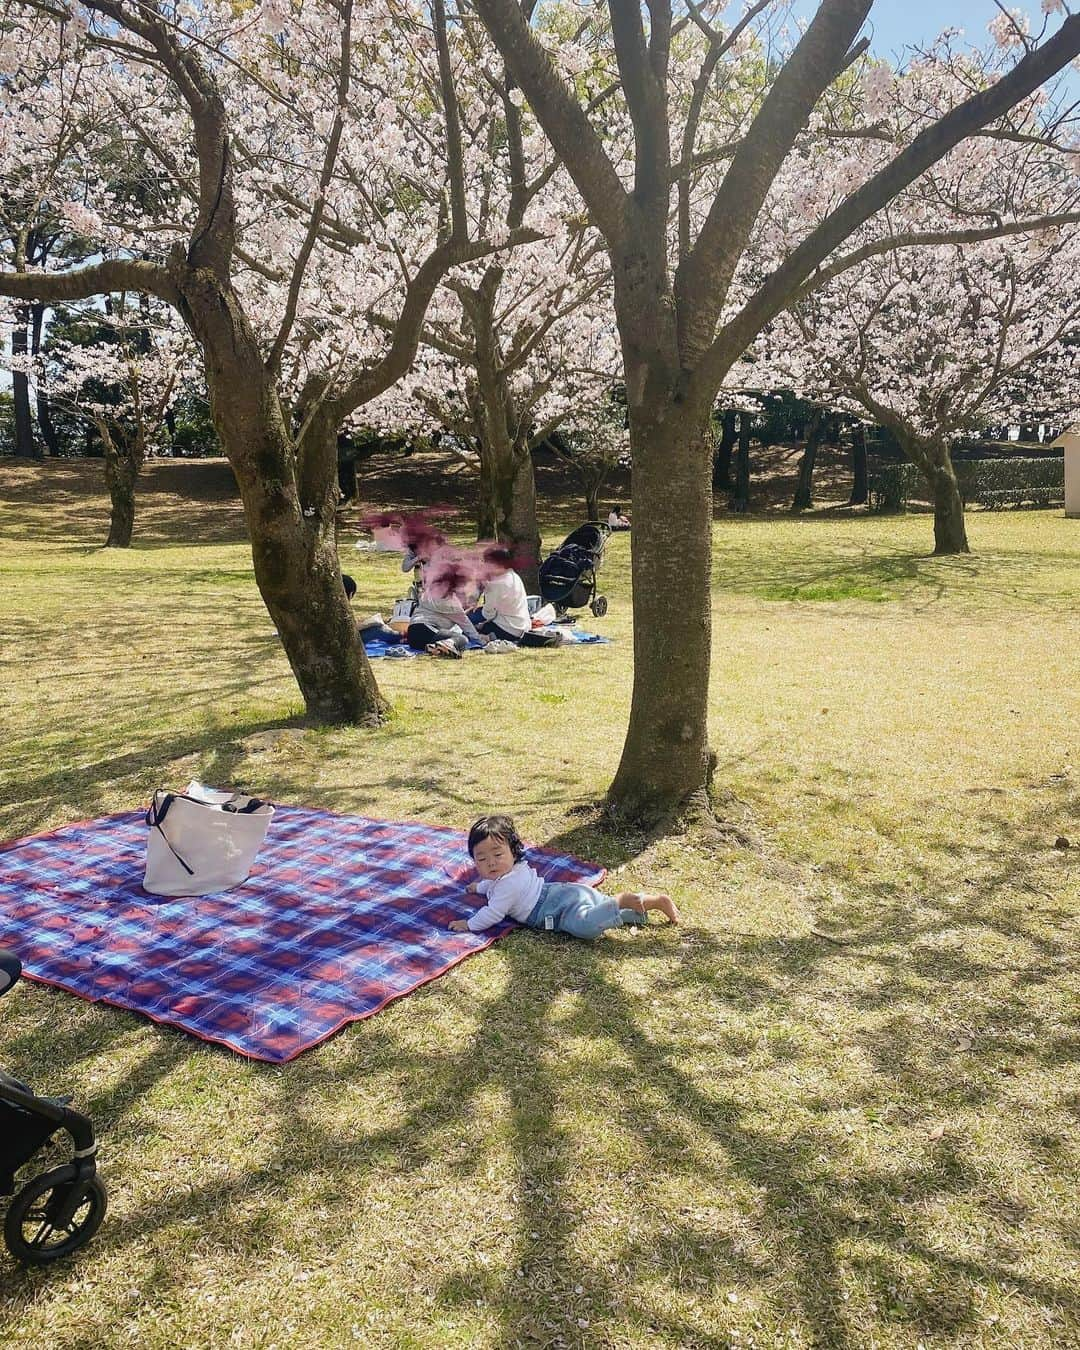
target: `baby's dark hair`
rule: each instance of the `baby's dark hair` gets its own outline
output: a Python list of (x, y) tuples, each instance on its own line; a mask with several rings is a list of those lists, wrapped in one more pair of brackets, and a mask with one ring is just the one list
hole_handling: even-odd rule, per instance
[(516, 863), (523, 858), (525, 851), (523, 842), (511, 818), (504, 814), (494, 814), (481, 817), (471, 826), (468, 837), (468, 849), (470, 856), (474, 855), (475, 848), (484, 840), (493, 839), (503, 842), (509, 847)]
[(342, 574), (343, 585), (346, 597), (350, 601), (353, 599), (357, 591), (357, 583), (349, 574)]

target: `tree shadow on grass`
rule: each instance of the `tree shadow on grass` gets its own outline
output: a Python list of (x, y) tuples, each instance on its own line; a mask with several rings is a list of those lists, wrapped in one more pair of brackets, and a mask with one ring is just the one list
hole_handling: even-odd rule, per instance
[[(656, 930), (589, 944), (522, 931), (480, 959), (501, 963), (503, 988), (477, 1007), (452, 975), (287, 1067), (250, 1066), (271, 1161), (237, 1166), (188, 1190), (162, 1185), (150, 1203), (99, 1233), (95, 1249), (134, 1254), (156, 1232), (195, 1219), (203, 1261), (242, 1262), (250, 1278), (261, 1278), (271, 1252), (295, 1241), (287, 1197), (294, 1186), (321, 1215), (304, 1260), (331, 1262), (365, 1210), (402, 1181), (430, 1189), (432, 1169), (446, 1168), (469, 1196), (490, 1186), (487, 1122), (492, 1100), (502, 1104), (512, 1165), (513, 1185), (481, 1207), (488, 1225), (506, 1204), (513, 1208), (503, 1238), (514, 1260), (490, 1266), (481, 1239), (427, 1272), (434, 1313), (466, 1324), (478, 1300), (498, 1317), (498, 1345), (636, 1341), (721, 1346), (753, 1300), (815, 1345), (858, 1348), (873, 1334), (918, 1338), (977, 1335), (982, 1294), (994, 1288), (1068, 1318), (1080, 1317), (1080, 1298), (1067, 1276), (1027, 1271), (1016, 1255), (1025, 1222), (1023, 1199), (1002, 1191), (964, 1123), (928, 1130), (976, 1105), (989, 1125), (1008, 1118), (1010, 1071), (1072, 1053), (1067, 1034), (1046, 1045), (1001, 1040), (1038, 1015), (1045, 983), (1064, 979), (1054, 942), (1034, 940), (1015, 910), (1018, 863), (979, 873), (966, 913), (923, 907), (904, 916), (894, 896), (883, 924), (869, 889), (863, 928), (851, 923), (842, 950), (814, 938), (734, 938), (718, 930)], [(162, 1031), (150, 1052), (91, 1097), (101, 1133), (129, 1149), (144, 1124), (131, 1119), (133, 1102), (184, 1060), (185, 1039)], [(928, 1011), (966, 986), (977, 993), (981, 1020), (996, 1032), (973, 1038), (963, 1073), (940, 1071), (954, 1028), (936, 1026)], [(390, 1070), (395, 1073), (395, 1117), (366, 1131), (335, 1124), (326, 1111), (344, 1089), (362, 1095)], [(855, 1018), (838, 1053), (866, 1065), (857, 1076), (829, 1058), (805, 1085), (787, 1074), (829, 1030), (827, 1014), (842, 999)], [(961, 922), (1025, 949), (1015, 971), (989, 970), (972, 941), (933, 956), (933, 943)], [(52, 1071), (60, 1081), (89, 1054), (85, 1026), (56, 1035)], [(184, 1294), (184, 1265), (156, 1260), (140, 1289), (145, 1299)], [(426, 1034), (435, 999), (476, 1021), (473, 1031), (443, 1041)], [(985, 1240), (934, 1229), (934, 1213), (978, 1210)], [(715, 1033), (717, 1013), (744, 1014), (742, 1043)], [(549, 841), (555, 847), (592, 853), (587, 825)], [(132, 1022), (110, 1012), (101, 1040), (122, 1045)], [(861, 998), (855, 976), (862, 966), (886, 978)], [(32, 1298), (44, 1288), (43, 1276), (17, 1276), (22, 1296)], [(380, 1233), (389, 1265), (407, 1233)], [(1027, 1168), (1045, 1167), (1046, 1149), (1028, 1139)], [(19, 1058), (32, 1057), (37, 1037), (15, 1043)], [(617, 1223), (602, 1227), (604, 1208), (615, 1207)], [(794, 1039), (769, 1032), (800, 1026)], [(772, 1088), (790, 1097), (776, 1108)]]
[(108, 754), (74, 768), (62, 767), (20, 776), (17, 772), (5, 781), (6, 802), (0, 821), (18, 822), (14, 826), (0, 825), (0, 839), (13, 827), (22, 835), (33, 833), (52, 816), (58, 799), (64, 799), (69, 793), (76, 796), (86, 819), (106, 808), (120, 781), (148, 777), (158, 786), (166, 766), (195, 755), (210, 756), (203, 771), (208, 778), (230, 783), (248, 755), (240, 741), (257, 732), (281, 730), (304, 725), (304, 718), (298, 717), (247, 717), (231, 722), (227, 728), (205, 727), (193, 732), (170, 734), (142, 744), (138, 750)]

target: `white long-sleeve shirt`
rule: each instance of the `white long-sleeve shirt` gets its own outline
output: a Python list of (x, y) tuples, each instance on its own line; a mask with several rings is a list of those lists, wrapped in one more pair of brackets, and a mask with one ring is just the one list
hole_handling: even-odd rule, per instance
[(538, 901), (544, 883), (532, 866), (523, 860), (516, 863), (508, 873), (495, 880), (483, 880), (476, 885), (476, 892), (485, 898), (486, 904), (468, 919), (468, 926), (471, 932), (481, 932), (508, 917), (524, 923)]
[(519, 638), (531, 629), (531, 617), (528, 607), (527, 595), (523, 581), (516, 571), (508, 570), (500, 576), (496, 576), (485, 582), (483, 612), (484, 617), (494, 621), (502, 628)]

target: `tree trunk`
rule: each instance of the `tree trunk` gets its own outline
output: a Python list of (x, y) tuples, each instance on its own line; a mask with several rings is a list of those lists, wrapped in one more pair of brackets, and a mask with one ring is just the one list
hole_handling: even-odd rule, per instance
[(542, 542), (538, 524), (535, 473), (531, 454), (527, 448), (515, 455), (508, 538), (517, 556), (516, 568), (530, 594), (539, 594), (539, 570)]
[(130, 546), (133, 533), (135, 510), (135, 484), (145, 459), (145, 448), (142, 436), (137, 431), (129, 435), (121, 432), (115, 437), (104, 423), (99, 423), (99, 430), (105, 453), (105, 477), (111, 504), (110, 525), (105, 547), (125, 548)]
[(729, 506), (732, 511), (742, 513), (749, 510), (750, 500), (750, 446), (752, 417), (750, 413), (743, 411), (739, 416), (738, 452), (736, 458), (735, 488)]
[(935, 555), (968, 554), (970, 550), (966, 533), (965, 513), (954, 470), (946, 446), (943, 461), (935, 466), (931, 480), (934, 508)]
[(490, 442), (481, 446), (478, 518), (478, 539), (495, 539), (512, 547), (520, 560), (516, 566), (530, 594), (538, 590), (538, 572), (542, 541), (538, 525), (534, 467), (531, 455), (525, 447), (512, 445), (508, 439), (503, 445), (495, 445)]
[(945, 435), (933, 436), (920, 435), (899, 422), (889, 424), (905, 456), (918, 467), (928, 484), (934, 507), (935, 556), (970, 553), (967, 537), (964, 507), (951, 457), (949, 437)]
[[(15, 443), (15, 455), (31, 458), (42, 458), (41, 450), (35, 439), (29, 392), (29, 379), (25, 371), (15, 370), (12, 374), (12, 389), (14, 413)], [(11, 336), (12, 358), (25, 357), (29, 352), (29, 312), (26, 306), (18, 304), (15, 308), (15, 320)]]
[(586, 521), (600, 521), (600, 496), (603, 485), (602, 481), (586, 483), (585, 500)]
[(852, 506), (865, 504), (868, 499), (868, 474), (865, 429), (860, 422), (853, 430), (852, 458), (853, 476), (853, 485), (847, 505)]
[(356, 460), (352, 458), (339, 461), (337, 470), (338, 486), (343, 502), (355, 502), (359, 495), (359, 486)]
[[(50, 455), (57, 458), (61, 452), (60, 444), (52, 419), (49, 398), (39, 386), (36, 397), (37, 421), (42, 438)], [(41, 348), (45, 308), (44, 304), (36, 303), (31, 306), (31, 351), (35, 357), (39, 355)]]
[(371, 723), (382, 719), (385, 709), (344, 591), (334, 538), (337, 497), (337, 428), (323, 411), (313, 414), (300, 448), (293, 445), (272, 377), (267, 370), (253, 331), (228, 286), (219, 282), (208, 269), (194, 269), (181, 262), (173, 274), (183, 299), (183, 312), (202, 348), (214, 424), (239, 486), (252, 551), (255, 579), (304, 698), (308, 716), (322, 724)]
[(731, 472), (732, 456), (736, 441), (736, 414), (734, 410), (727, 410), (722, 414), (721, 437), (714, 452), (712, 480), (714, 491), (729, 491), (731, 487)]
[(634, 684), (628, 730), (618, 771), (609, 791), (609, 808), (615, 816), (644, 820), (664, 818), (688, 805), (706, 807), (711, 760), (706, 731), (711, 640), (712, 442), (706, 409), (695, 420), (690, 411), (671, 402), (654, 409), (631, 407), (630, 429), (633, 460), (633, 545), (631, 550), (634, 618)]
[(792, 511), (797, 512), (808, 509), (812, 504), (812, 483), (817, 451), (825, 432), (826, 417), (822, 409), (815, 409), (811, 416), (804, 451), (799, 464), (797, 484), (792, 505)]

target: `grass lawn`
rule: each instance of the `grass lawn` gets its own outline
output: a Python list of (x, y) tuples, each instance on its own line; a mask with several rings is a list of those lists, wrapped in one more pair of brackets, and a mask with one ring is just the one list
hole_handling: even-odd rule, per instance
[[(0, 1063), (49, 1092), (70, 1091), (95, 1118), (111, 1205), (104, 1229), (79, 1257), (45, 1273), (22, 1273), (0, 1252), (0, 1339), (6, 1347), (434, 1347), (585, 1346), (1070, 1347), (1080, 1345), (1080, 942), (1080, 524), (1053, 512), (973, 513), (971, 558), (932, 560), (927, 516), (717, 520), (713, 734), (726, 810), (760, 841), (747, 850), (597, 833), (592, 808), (616, 768), (631, 686), (628, 537), (613, 538), (603, 579), (613, 646), (378, 665), (395, 717), (378, 732), (303, 729), (295, 688), (253, 584), (239, 510), (192, 465), (150, 468), (133, 550), (101, 551), (106, 507), (90, 466), (0, 464), (0, 838), (145, 803), (154, 788), (200, 776), (300, 804), (464, 826), (484, 808), (510, 807), (527, 837), (600, 860), (625, 884), (668, 888), (682, 905), (686, 926), (612, 935), (594, 945), (521, 932), (282, 1069), (258, 1065), (121, 1012), (27, 983), (0, 1006)], [(357, 610), (386, 609), (401, 586), (395, 559), (358, 553), (344, 536), (341, 551), (360, 586)], [(565, 501), (545, 524), (551, 539), (577, 522)]]

